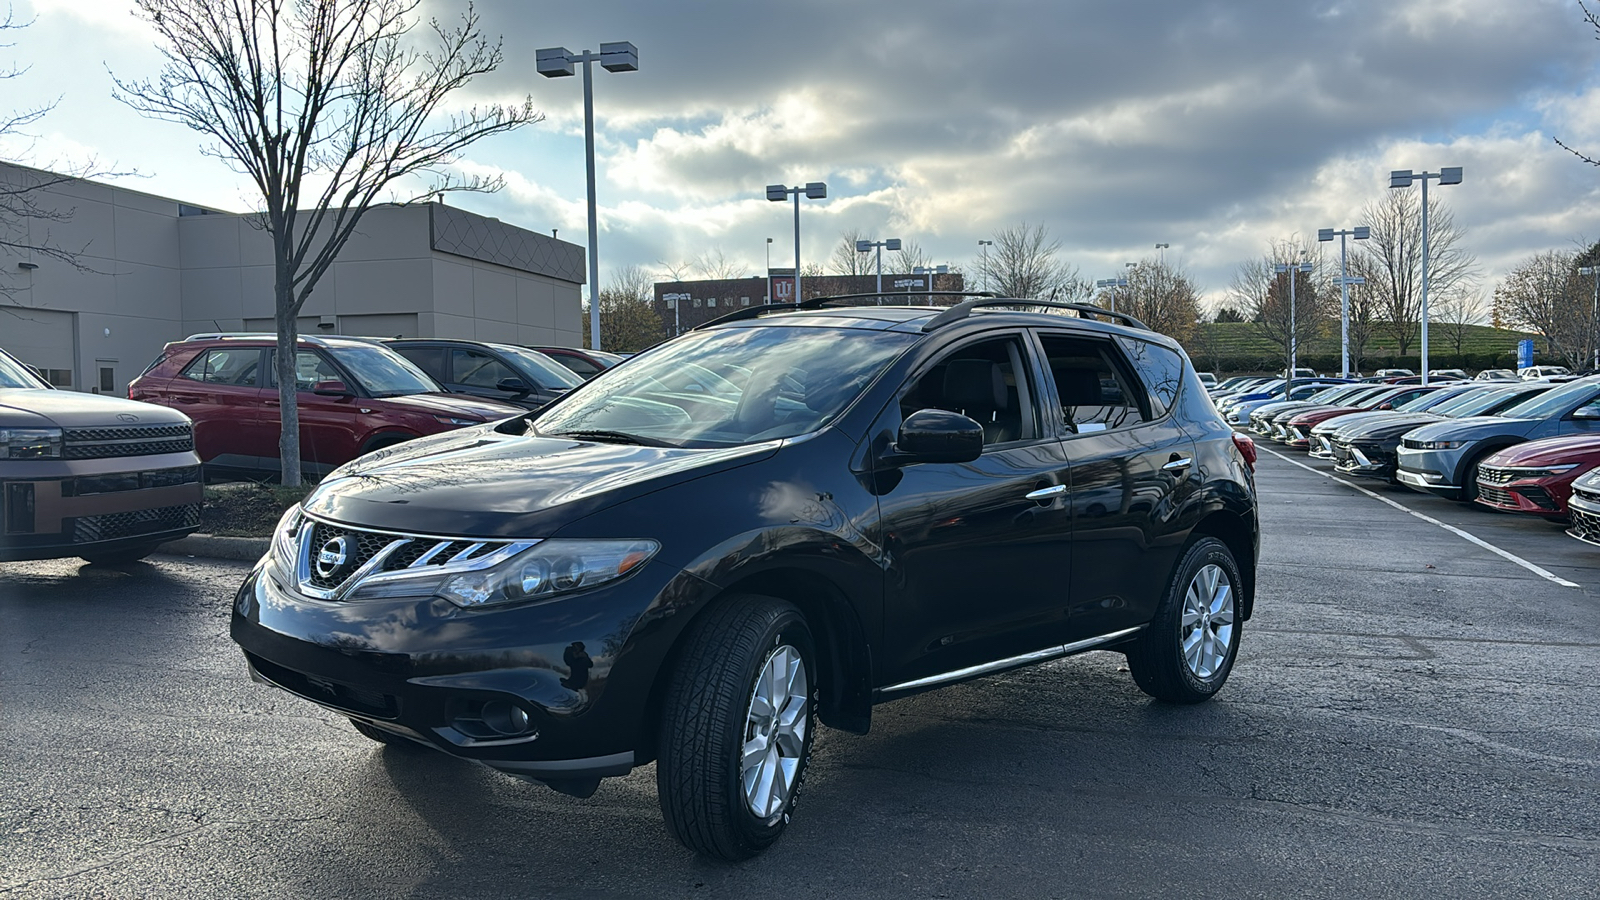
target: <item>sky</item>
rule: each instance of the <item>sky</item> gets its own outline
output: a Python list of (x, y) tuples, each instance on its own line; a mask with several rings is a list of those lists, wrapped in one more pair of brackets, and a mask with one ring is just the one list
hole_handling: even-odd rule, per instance
[[(845, 230), (917, 242), (936, 261), (974, 270), (981, 240), (1019, 223), (1043, 224), (1061, 244), (1061, 257), (1087, 279), (1112, 277), (1128, 262), (1164, 254), (1191, 276), (1212, 305), (1225, 300), (1235, 269), (1280, 239), (1314, 239), (1317, 229), (1359, 226), (1361, 207), (1386, 191), (1390, 169), (1464, 168), (1462, 185), (1431, 189), (1462, 226), (1485, 293), (1526, 256), (1600, 240), (1600, 171), (1556, 146), (1554, 138), (1600, 157), (1600, 43), (1575, 0), (1144, 0), (999, 0), (902, 4), (798, 0), (780, 4), (703, 0), (477, 1), (483, 30), (504, 40), (505, 64), (467, 87), (463, 102), (532, 99), (544, 121), (473, 146), (457, 163), (463, 173), (504, 176), (506, 188), (493, 195), (453, 195), (449, 203), (582, 244), (586, 239), (581, 78), (546, 79), (535, 73), (536, 48), (598, 49), (599, 42), (629, 40), (639, 48), (639, 72), (595, 72), (601, 282), (620, 265), (651, 269), (717, 251), (754, 276), (771, 265), (793, 265), (793, 206), (766, 201), (764, 185), (825, 181), (829, 199), (801, 201), (802, 262), (824, 261)], [(231, 211), (259, 206), (246, 179), (202, 151), (206, 138), (179, 125), (145, 119), (112, 97), (112, 78), (153, 78), (161, 65), (150, 29), (132, 15), (131, 0), (12, 0), (17, 21), (32, 21), (0, 52), (27, 71), (3, 84), (0, 112), (60, 99), (27, 139), (0, 144), (0, 155), (45, 167), (90, 161), (127, 187)], [(452, 20), (466, 7), (457, 0), (424, 0), (421, 12)]]

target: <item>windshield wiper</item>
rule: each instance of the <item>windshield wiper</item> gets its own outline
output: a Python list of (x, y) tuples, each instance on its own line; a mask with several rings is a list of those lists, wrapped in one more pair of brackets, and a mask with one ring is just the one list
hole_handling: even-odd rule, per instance
[(666, 441), (613, 430), (574, 430), (549, 433), (542, 435), (548, 437), (567, 437), (632, 444), (650, 447), (677, 448), (681, 445)]

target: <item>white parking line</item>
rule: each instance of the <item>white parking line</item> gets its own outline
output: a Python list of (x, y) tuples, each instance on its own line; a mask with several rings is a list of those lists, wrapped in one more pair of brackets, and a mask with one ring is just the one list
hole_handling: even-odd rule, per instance
[(1566, 580), (1531, 562), (1479, 538), (1466, 531), (1411, 509), (1397, 502), (1351, 482), (1301, 463), (1258, 443), (1257, 448), (1293, 465), (1353, 489), (1369, 497), (1429, 523), (1433, 524), (1561, 586), (1572, 588), (1582, 588), (1579, 584)]

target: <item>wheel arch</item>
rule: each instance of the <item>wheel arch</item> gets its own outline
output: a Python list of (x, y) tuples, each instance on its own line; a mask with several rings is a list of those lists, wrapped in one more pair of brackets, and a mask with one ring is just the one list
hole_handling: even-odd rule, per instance
[(1239, 601), (1241, 620), (1247, 620), (1252, 616), (1257, 578), (1257, 559), (1255, 534), (1249, 523), (1241, 516), (1231, 512), (1219, 510), (1211, 513), (1200, 521), (1191, 532), (1190, 543), (1203, 536), (1215, 537), (1226, 545), (1232, 554), (1242, 579)]
[(1498, 451), (1527, 441), (1526, 437), (1500, 436), (1483, 440), (1481, 445), (1462, 457), (1453, 475), (1453, 481), (1459, 486), (1464, 495), (1467, 490), (1466, 477), (1471, 468), (1489, 455)]

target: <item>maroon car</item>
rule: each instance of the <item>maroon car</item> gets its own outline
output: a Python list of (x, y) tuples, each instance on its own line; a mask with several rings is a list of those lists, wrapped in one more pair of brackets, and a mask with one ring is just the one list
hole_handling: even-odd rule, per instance
[[(365, 453), (409, 439), (521, 414), (524, 409), (496, 401), (449, 393), (409, 361), (377, 342), (351, 338), (308, 336), (300, 340), (296, 358), (302, 472), (317, 477)], [(275, 337), (271, 335), (229, 336), (199, 336), (167, 345), (161, 358), (129, 385), (129, 398), (178, 409), (194, 421), (194, 447), (209, 472), (222, 471), (257, 477), (279, 473), (279, 396), (273, 364)]]
[(1485, 458), (1478, 467), (1478, 503), (1503, 511), (1535, 515), (1554, 520), (1563, 520), (1569, 517), (1568, 503), (1575, 480), (1600, 464), (1600, 435), (1578, 434), (1560, 436), (1531, 441), (1505, 448)]
[(580, 348), (564, 347), (540, 346), (529, 348), (542, 353), (586, 380), (591, 378), (623, 361), (624, 357), (610, 352)]
[(1295, 415), (1286, 423), (1284, 443), (1292, 449), (1309, 449), (1311, 430), (1317, 425), (1328, 420), (1357, 413), (1375, 411), (1387, 411), (1432, 391), (1437, 390), (1438, 386), (1398, 386), (1390, 391), (1364, 396), (1361, 400), (1348, 406), (1332, 406), (1310, 409)]

